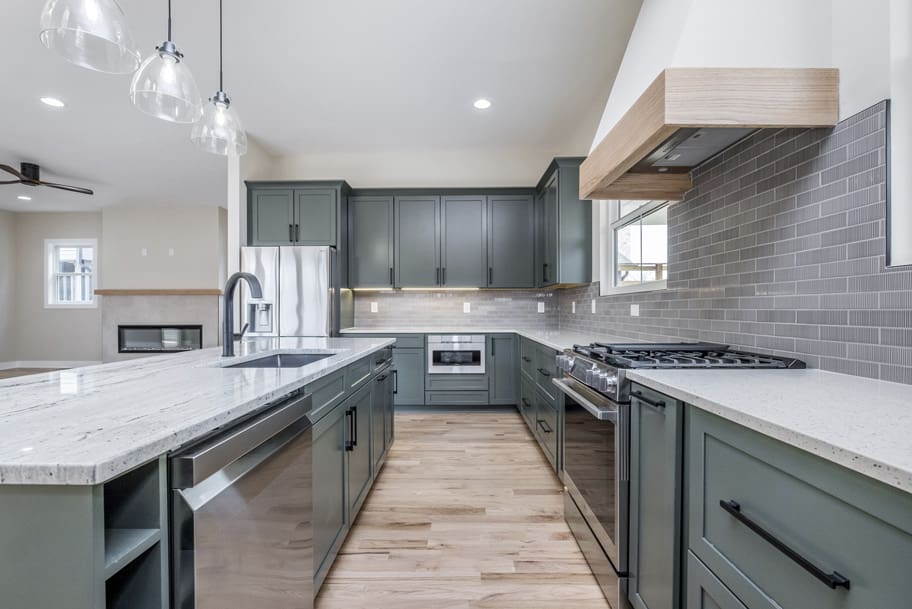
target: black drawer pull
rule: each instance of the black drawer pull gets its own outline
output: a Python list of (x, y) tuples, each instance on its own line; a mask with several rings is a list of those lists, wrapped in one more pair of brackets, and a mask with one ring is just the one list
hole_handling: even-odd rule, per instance
[(376, 381), (379, 383), (381, 383), (387, 380), (388, 376), (389, 375), (385, 374), (378, 377), (377, 377)]
[(398, 370), (394, 370), (392, 371), (393, 377), (393, 393), (394, 395), (398, 394)]
[(344, 414), (345, 418), (348, 419), (348, 437), (350, 438), (345, 441), (345, 451), (354, 451), (353, 433), (354, 434), (352, 422), (354, 416), (352, 409), (347, 409)]
[(551, 376), (550, 372), (547, 371), (542, 368), (539, 368), (537, 369), (539, 373), (546, 377), (550, 377)]
[(646, 397), (641, 391), (632, 391), (633, 395), (638, 399), (643, 402), (651, 406), (656, 408), (660, 408), (664, 409), (666, 407), (666, 403), (663, 401), (656, 401)]
[(531, 363), (532, 361), (531, 359), (526, 356), (522, 356), (522, 360), (527, 363)]
[(545, 433), (552, 433), (553, 429), (547, 423), (547, 422), (541, 419), (537, 419), (536, 423), (544, 432)]
[(781, 552), (830, 588), (835, 589), (839, 587), (850, 589), (850, 580), (846, 578), (837, 572), (827, 573), (784, 543), (741, 512), (741, 505), (735, 500), (720, 500), (720, 506), (727, 512)]
[(522, 399), (521, 397), (521, 401), (524, 407), (526, 408), (530, 407), (530, 403), (528, 401), (524, 396)]

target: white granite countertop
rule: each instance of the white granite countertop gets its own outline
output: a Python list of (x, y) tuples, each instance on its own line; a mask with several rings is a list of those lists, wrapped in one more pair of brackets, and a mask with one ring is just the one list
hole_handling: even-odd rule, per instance
[(811, 369), (801, 370), (627, 370), (627, 377), (668, 395), (907, 492), (912, 492), (912, 386)]
[(55, 484), (90, 485), (102, 483), (136, 466), (164, 454), (260, 408), (267, 403), (391, 344), (393, 340), (365, 338), (311, 338), (271, 339), (249, 339), (237, 344), (233, 364), (271, 353), (334, 353), (329, 358), (298, 368), (273, 369), (251, 368), (224, 368), (221, 347), (8, 379), (0, 382), (0, 484)]
[(559, 351), (571, 347), (575, 344), (588, 344), (595, 341), (618, 343), (632, 343), (645, 341), (604, 334), (554, 329), (531, 329), (504, 327), (486, 327), (420, 326), (412, 327), (391, 326), (387, 327), (354, 327), (341, 330), (342, 335), (373, 334), (483, 334), (514, 333)]

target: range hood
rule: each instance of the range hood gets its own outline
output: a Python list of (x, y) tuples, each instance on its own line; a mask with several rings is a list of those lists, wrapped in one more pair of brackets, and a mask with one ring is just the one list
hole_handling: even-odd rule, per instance
[(830, 127), (838, 123), (838, 69), (742, 68), (668, 68), (660, 74), (592, 152), (580, 168), (580, 199), (681, 200), (691, 187), (690, 170), (757, 129), (782, 128)]

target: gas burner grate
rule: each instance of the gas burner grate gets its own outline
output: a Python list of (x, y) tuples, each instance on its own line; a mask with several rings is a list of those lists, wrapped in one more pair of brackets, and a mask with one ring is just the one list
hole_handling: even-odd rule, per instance
[(700, 344), (679, 343), (675, 344), (638, 344), (614, 345), (595, 343), (590, 345), (574, 345), (573, 350), (577, 354), (621, 368), (762, 368), (766, 369), (803, 368), (805, 364), (799, 360), (763, 354), (732, 350), (726, 345), (704, 343)]

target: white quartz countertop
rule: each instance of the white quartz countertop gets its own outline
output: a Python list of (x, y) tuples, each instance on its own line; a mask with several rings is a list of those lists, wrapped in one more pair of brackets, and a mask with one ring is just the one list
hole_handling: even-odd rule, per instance
[[(392, 340), (369, 338), (285, 338), (281, 339), (249, 339), (236, 344), (236, 357), (228, 362), (221, 355), (221, 347), (14, 378), (0, 381), (0, 484), (56, 484), (89, 485), (102, 483), (132, 468), (171, 451), (245, 415), (286, 394), (391, 344)], [(334, 353), (331, 357), (298, 369), (224, 368), (226, 363), (235, 363), (274, 353)]]
[(403, 334), (485, 334), (514, 333), (559, 351), (571, 347), (575, 344), (588, 344), (595, 341), (618, 343), (635, 343), (644, 341), (605, 334), (553, 329), (529, 329), (505, 327), (487, 327), (423, 326), (412, 327), (391, 326), (387, 327), (354, 327), (341, 330), (342, 335), (375, 334), (384, 334), (388, 335)]
[(627, 370), (627, 377), (668, 395), (907, 492), (912, 492), (912, 386), (817, 370), (718, 370)]

